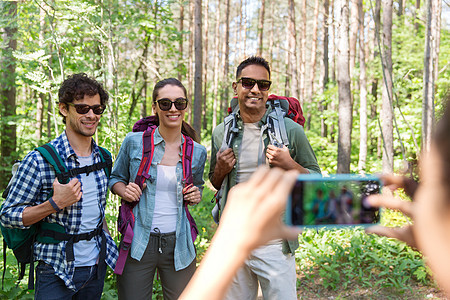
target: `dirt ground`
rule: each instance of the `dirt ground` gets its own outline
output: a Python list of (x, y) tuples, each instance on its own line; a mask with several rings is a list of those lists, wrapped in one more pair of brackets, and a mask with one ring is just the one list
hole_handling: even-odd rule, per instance
[(375, 290), (368, 288), (360, 288), (356, 286), (345, 289), (338, 289), (335, 291), (322, 288), (319, 286), (303, 286), (298, 292), (298, 299), (306, 299), (310, 300), (321, 299), (330, 299), (328, 300), (341, 299), (355, 300), (364, 299), (431, 299), (437, 299), (448, 300), (449, 298), (440, 290), (436, 287), (424, 286), (418, 284), (417, 286), (409, 286), (411, 288), (402, 293), (392, 289), (381, 289)]
[[(402, 293), (389, 289), (374, 290), (369, 288), (361, 288), (354, 286), (350, 288), (344, 289), (331, 290), (322, 288), (320, 285), (310, 286), (302, 286), (297, 291), (297, 299), (320, 300), (324, 299), (329, 300), (345, 300), (380, 299), (392, 300), (397, 299), (413, 300), (424, 299), (431, 299), (450, 300), (439, 288), (435, 287), (425, 286), (419, 284), (416, 286), (411, 286), (410, 289)], [(259, 288), (258, 300), (263, 300), (261, 291)]]

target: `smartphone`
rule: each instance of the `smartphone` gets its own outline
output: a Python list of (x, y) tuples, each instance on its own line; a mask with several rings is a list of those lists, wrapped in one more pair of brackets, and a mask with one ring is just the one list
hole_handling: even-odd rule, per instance
[(366, 227), (378, 223), (380, 219), (380, 212), (379, 208), (370, 206), (367, 200), (369, 195), (380, 193), (382, 184), (379, 178), (373, 175), (360, 175), (340, 174), (329, 177), (323, 177), (319, 175), (309, 174), (303, 174), (298, 177), (290, 196), (288, 200), (285, 218), (286, 224), (308, 228), (332, 228), (348, 226), (361, 226)]

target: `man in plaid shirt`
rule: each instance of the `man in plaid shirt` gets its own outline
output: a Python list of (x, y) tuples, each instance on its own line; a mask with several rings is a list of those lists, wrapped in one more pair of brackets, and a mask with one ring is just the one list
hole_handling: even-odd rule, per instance
[[(107, 263), (113, 270), (119, 253), (117, 247), (109, 234), (105, 220), (105, 210), (108, 179), (104, 169), (78, 175), (65, 184), (60, 184), (56, 178), (55, 171), (36, 150), (30, 152), (21, 163), (0, 215), (1, 224), (5, 227), (27, 229), (31, 225), (41, 221), (62, 225), (68, 234), (80, 234), (96, 231), (100, 233), (90, 240), (83, 240), (73, 243), (73, 259), (67, 258), (67, 241), (62, 241), (56, 244), (47, 244), (38, 242), (34, 243), (34, 259), (39, 261), (36, 271), (35, 299), (101, 299)], [(59, 111), (66, 126), (64, 132), (51, 142), (69, 170), (75, 168), (99, 163), (101, 159), (98, 147), (92, 137), (95, 133), (109, 96), (100, 84), (85, 74), (74, 74), (64, 81), (59, 91)], [(53, 190), (53, 197), (48, 197)]]

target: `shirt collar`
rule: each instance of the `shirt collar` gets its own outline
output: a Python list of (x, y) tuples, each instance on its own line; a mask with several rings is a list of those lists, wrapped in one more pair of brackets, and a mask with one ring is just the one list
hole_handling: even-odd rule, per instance
[[(76, 154), (69, 142), (67, 136), (66, 131), (64, 131), (60, 136), (55, 145), (56, 149), (57, 148), (60, 155), (64, 160), (68, 160), (70, 157), (75, 156), (76, 158)], [(91, 138), (91, 146), (93, 157), (95, 157), (99, 154), (99, 150), (98, 147), (93, 138)]]

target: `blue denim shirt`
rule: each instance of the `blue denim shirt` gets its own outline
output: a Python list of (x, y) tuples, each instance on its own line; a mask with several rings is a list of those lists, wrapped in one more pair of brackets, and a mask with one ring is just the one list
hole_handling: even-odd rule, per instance
[[(156, 180), (146, 180), (147, 186), (144, 190), (139, 202), (134, 209), (135, 220), (134, 235), (131, 247), (131, 257), (140, 261), (146, 249), (150, 236), (155, 205)], [(182, 154), (180, 151), (180, 159), (177, 164), (176, 169), (177, 183), (177, 195), (178, 211), (176, 229), (176, 241), (174, 253), (174, 263), (176, 271), (186, 268), (194, 259), (196, 254), (191, 235), (190, 225), (183, 207), (182, 181), (183, 177), (182, 162), (181, 160)], [(110, 179), (109, 186), (110, 188), (119, 181), (127, 184), (134, 181), (138, 171), (142, 156), (143, 142), (142, 138), (143, 132), (132, 132), (127, 134), (122, 144), (115, 162)], [(204, 182), (203, 179), (203, 173), (207, 155), (206, 148), (199, 144), (194, 142), (194, 146), (192, 162), (192, 173), (195, 185), (202, 191)], [(157, 178), (157, 166), (161, 161), (165, 151), (165, 141), (161, 136), (157, 128), (154, 137), (154, 152), (150, 170), (151, 178)], [(185, 142), (183, 137), (182, 143)]]

